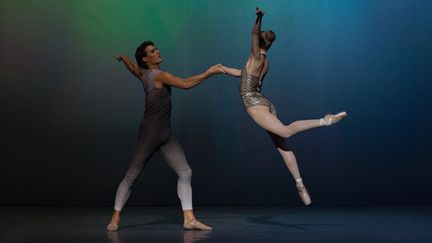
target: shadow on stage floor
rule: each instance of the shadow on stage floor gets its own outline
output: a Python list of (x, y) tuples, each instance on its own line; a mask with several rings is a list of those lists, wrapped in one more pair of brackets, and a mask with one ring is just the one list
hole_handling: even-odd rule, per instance
[(70, 242), (98, 242), (119, 243), (142, 242), (179, 242), (183, 243), (204, 242), (239, 242), (243, 243), (256, 242), (397, 242), (432, 242), (432, 206), (355, 207), (218, 207), (196, 208), (195, 212), (201, 221), (213, 227), (213, 231), (186, 231), (181, 227), (182, 221), (181, 212), (178, 208), (168, 207), (129, 207), (124, 211), (120, 230), (116, 232), (107, 232), (105, 229), (111, 213), (112, 208), (82, 207), (28, 207), (2, 206), (0, 210), (0, 242), (4, 243), (33, 242), (57, 243)]

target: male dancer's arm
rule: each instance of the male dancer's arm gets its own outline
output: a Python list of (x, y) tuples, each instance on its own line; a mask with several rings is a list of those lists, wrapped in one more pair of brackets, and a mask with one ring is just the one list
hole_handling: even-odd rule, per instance
[(141, 79), (141, 73), (140, 69), (137, 64), (136, 64), (126, 56), (120, 55), (119, 56), (115, 56), (115, 57), (119, 62), (123, 62), (123, 63), (128, 70), (135, 76), (139, 79)]
[(261, 28), (261, 24), (264, 13), (262, 10), (257, 7), (256, 9), (256, 13), (257, 17), (252, 29), (252, 55), (255, 59), (259, 59), (260, 57), (260, 52), (259, 41)]
[(183, 78), (175, 76), (167, 72), (162, 72), (156, 76), (155, 81), (155, 87), (160, 88), (165, 84), (165, 85), (172, 86), (183, 89), (189, 89), (196, 86), (202, 82), (202, 81), (215, 74), (218, 74), (224, 72), (221, 67), (223, 65), (219, 64), (218, 64), (211, 67), (203, 73), (193, 76), (187, 78)]

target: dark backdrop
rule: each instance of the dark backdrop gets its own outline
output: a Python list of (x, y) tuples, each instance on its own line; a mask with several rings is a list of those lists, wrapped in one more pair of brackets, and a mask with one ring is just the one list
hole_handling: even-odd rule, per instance
[[(329, 112), (348, 111), (348, 119), (332, 127), (309, 131), (289, 139), (288, 143), (296, 154), (304, 180), (316, 205), (365, 205), (432, 204), (431, 100), (430, 95), (431, 81), (432, 5), (430, 1), (381, 0), (343, 1), (316, 0), (312, 1), (138, 1), (42, 1), (4, 0), (0, 2), (0, 115), (0, 204), (77, 205), (112, 205), (116, 188), (128, 167), (144, 105), (144, 95), (140, 83), (112, 58), (113, 54), (123, 53), (132, 56), (137, 45), (149, 38), (158, 45), (165, 60), (161, 68), (183, 77), (204, 71), (207, 67), (219, 62), (240, 68), (247, 59), (250, 48), (250, 30), (255, 17), (255, 5), (261, 6), (266, 11), (262, 28), (275, 30), (278, 37), (268, 55), (271, 67), (264, 84), (264, 92), (276, 105), (280, 119), (286, 123), (299, 119), (318, 118)], [(173, 131), (183, 146), (193, 171), (194, 205), (300, 205), (293, 180), (267, 135), (244, 113), (238, 94), (238, 79), (220, 75), (191, 90), (173, 89)], [(156, 155), (139, 178), (128, 205), (178, 205), (175, 173)]]

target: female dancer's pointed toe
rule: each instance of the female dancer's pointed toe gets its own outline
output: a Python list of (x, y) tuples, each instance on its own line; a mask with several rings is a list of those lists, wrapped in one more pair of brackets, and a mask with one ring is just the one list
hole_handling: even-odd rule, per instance
[(297, 184), (297, 187), (300, 198), (305, 205), (307, 206), (311, 204), (311, 199), (307, 190), (305, 186), (301, 183), (302, 184)]

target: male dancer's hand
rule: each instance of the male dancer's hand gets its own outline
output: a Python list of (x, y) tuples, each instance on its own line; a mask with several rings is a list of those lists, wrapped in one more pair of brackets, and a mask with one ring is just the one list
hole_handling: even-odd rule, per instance
[(225, 72), (222, 67), (222, 64), (217, 64), (212, 66), (206, 71), (210, 74), (210, 75), (222, 73), (226, 73)]
[(124, 56), (122, 55), (115, 55), (113, 56), (117, 61), (122, 62), (124, 60)]
[(141, 74), (142, 74), (141, 70), (138, 65), (131, 60), (130, 60), (128, 56), (124, 55), (114, 55), (113, 57), (118, 61), (123, 63), (130, 72), (139, 79), (141, 79)]

